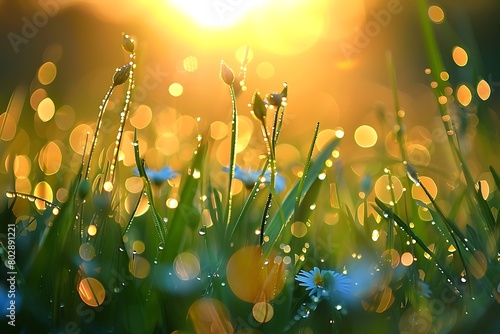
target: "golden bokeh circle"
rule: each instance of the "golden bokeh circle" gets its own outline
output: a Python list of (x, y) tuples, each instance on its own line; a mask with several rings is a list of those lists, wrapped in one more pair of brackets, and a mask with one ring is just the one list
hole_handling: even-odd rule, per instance
[(387, 203), (392, 203), (393, 201), (397, 201), (401, 198), (403, 191), (403, 186), (401, 182), (396, 176), (383, 175), (379, 178), (378, 178), (374, 185), (374, 190), (375, 194), (382, 202)]
[(174, 267), (176, 275), (182, 280), (185, 281), (191, 280), (195, 278), (199, 275), (200, 271), (200, 263), (198, 257), (192, 253), (188, 252), (184, 252), (177, 255), (174, 261)]
[[(226, 269), (227, 280), (231, 289), (236, 296), (241, 299), (248, 302), (269, 301), (273, 299), (280, 293), (284, 286), (285, 280), (285, 269), (282, 262), (278, 263), (274, 263), (274, 261), (267, 261), (261, 254), (261, 248), (256, 246), (247, 246), (241, 248), (232, 255), (228, 262)], [(277, 254), (273, 251), (269, 256), (270, 259), (275, 258)]]
[(104, 287), (97, 279), (93, 278), (84, 278), (79, 282), (78, 287), (78, 292), (82, 301), (86, 304), (90, 306), (95, 307), (102, 305), (104, 301), (106, 293)]

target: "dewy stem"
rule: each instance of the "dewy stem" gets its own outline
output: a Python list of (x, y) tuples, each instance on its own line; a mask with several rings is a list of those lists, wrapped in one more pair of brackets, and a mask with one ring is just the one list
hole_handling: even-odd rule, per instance
[(271, 189), (275, 189), (276, 169), (276, 162), (274, 148), (269, 132), (265, 124), (265, 116), (264, 118), (261, 127), (265, 139), (268, 157), (269, 162), (271, 170), (270, 183), (270, 185)]
[(225, 216), (226, 222), (226, 227), (230, 225), (232, 210), (232, 185), (234, 177), (235, 169), (236, 146), (237, 144), (237, 127), (238, 129), (236, 99), (233, 84), (229, 85), (232, 107), (231, 143), (230, 152), (229, 177), (228, 188), (228, 197)]

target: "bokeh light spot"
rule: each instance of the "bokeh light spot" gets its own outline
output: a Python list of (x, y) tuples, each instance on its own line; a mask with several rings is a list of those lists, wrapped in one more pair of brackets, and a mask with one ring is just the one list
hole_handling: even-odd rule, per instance
[(334, 130), (330, 129), (326, 129), (319, 132), (316, 142), (316, 146), (319, 151), (323, 150), (326, 145), (337, 136)]
[(172, 133), (164, 133), (156, 139), (155, 146), (162, 154), (166, 156), (170, 156), (178, 152), (180, 145), (179, 141), (176, 135)]
[(463, 85), (460, 85), (456, 92), (457, 99), (460, 104), (464, 106), (468, 106), (470, 103), (472, 99), (472, 94), (470, 90), (466, 85), (462, 84)]
[(266, 302), (259, 302), (255, 304), (254, 305), (252, 309), (252, 314), (255, 320), (260, 323), (264, 323), (269, 321), (273, 318), (274, 314), (274, 309), (271, 304), (270, 304)]
[[(139, 198), (136, 196), (132, 196), (130, 195), (126, 197), (125, 202), (125, 209), (129, 214), (133, 213), (135, 208), (134, 218), (142, 215), (146, 212), (148, 211), (149, 207), (148, 203), (147, 196), (142, 196)], [(139, 201), (139, 204), (137, 204), (137, 201)]]
[(76, 115), (74, 110), (71, 106), (67, 105), (63, 105), (56, 111), (54, 119), (56, 124), (60, 130), (69, 130), (73, 125), (75, 121)]
[(271, 63), (267, 62), (262, 62), (257, 65), (256, 70), (258, 76), (263, 79), (269, 79), (273, 77), (275, 72), (275, 68), (274, 67)]
[(433, 218), (430, 211), (425, 207), (419, 206), (418, 209), (418, 214), (421, 220), (422, 219), (424, 221), (429, 221), (433, 220)]
[(103, 286), (97, 279), (93, 278), (85, 278), (80, 281), (78, 286), (78, 290), (80, 297), (84, 303), (90, 306), (95, 307), (100, 306), (104, 302), (105, 296), (105, 290)]
[[(80, 124), (74, 128), (70, 135), (69, 142), (72, 149), (77, 153), (81, 155), (84, 153), (84, 148), (88, 139), (89, 143), (93, 135), (93, 131), (91, 127), (86, 124)], [(87, 149), (86, 154), (90, 153)]]
[(47, 97), (47, 95), (46, 91), (42, 88), (38, 88), (31, 94), (30, 99), (30, 105), (32, 109), (36, 111), (41, 101)]
[(389, 261), (392, 268), (396, 268), (400, 263), (400, 256), (397, 250), (393, 249), (387, 249), (381, 254), (381, 258), (385, 260)]
[(179, 204), (177, 199), (173, 198), (168, 198), (166, 201), (166, 206), (171, 209), (173, 209), (177, 208), (178, 204)]
[(190, 307), (188, 313), (188, 317), (192, 324), (195, 333), (233, 333), (234, 330), (229, 317), (229, 313), (225, 305), (216, 299), (208, 298), (201, 298), (194, 302)]
[(409, 161), (412, 165), (427, 166), (429, 165), (431, 159), (431, 155), (429, 151), (425, 146), (418, 144), (409, 144), (407, 148), (408, 159)]
[(81, 258), (85, 261), (90, 261), (94, 258), (95, 254), (95, 249), (93, 245), (89, 243), (82, 243), (79, 249), (79, 254)]
[(490, 97), (491, 93), (491, 89), (489, 84), (483, 79), (479, 81), (477, 85), (477, 93), (481, 100), (485, 101), (486, 100)]
[(440, 76), (441, 80), (446, 81), (449, 79), (449, 73), (445, 71), (442, 71), (440, 74)]
[(29, 176), (31, 169), (31, 162), (27, 156), (25, 155), (17, 155), (14, 159), (13, 171), (16, 178), (21, 179), (25, 179)]
[(227, 134), (227, 128), (226, 124), (220, 121), (215, 121), (211, 123), (210, 128), (210, 134), (212, 138), (216, 140), (220, 140), (224, 138)]
[(61, 166), (62, 160), (62, 153), (60, 148), (55, 142), (51, 141), (41, 149), (38, 157), (38, 161), (40, 169), (47, 175), (52, 175), (58, 172)]
[(328, 213), (325, 215), (324, 222), (325, 224), (330, 225), (336, 225), (339, 221), (339, 214), (337, 213)]
[(198, 68), (198, 60), (196, 57), (192, 56), (187, 56), (183, 61), (183, 69), (189, 72), (193, 72), (197, 70)]
[(45, 63), (39, 68), (38, 73), (38, 78), (39, 82), (43, 85), (48, 85), (53, 82), (55, 78), (57, 73), (57, 69), (55, 64), (49, 61)]
[(141, 279), (145, 278), (149, 275), (150, 269), (150, 264), (147, 259), (144, 258), (136, 255), (129, 261), (129, 270), (132, 275), (136, 277)]
[(413, 263), (414, 259), (414, 257), (410, 252), (406, 252), (401, 255), (401, 264), (405, 266), (409, 266)]
[[(248, 246), (240, 249), (233, 254), (228, 262), (226, 270), (227, 278), (230, 288), (237, 297), (248, 302), (265, 301), (269, 301), (275, 298), (282, 290), (285, 282), (285, 269), (281, 261), (278, 265), (272, 261), (264, 265), (265, 259), (261, 254), (261, 248), (256, 246)], [(272, 252), (268, 258), (275, 258), (277, 254)]]
[(139, 105), (132, 115), (130, 117), (130, 122), (134, 127), (138, 129), (142, 129), (149, 125), (152, 119), (152, 111), (150, 107), (146, 105)]
[(138, 254), (142, 254), (145, 250), (145, 246), (144, 242), (140, 240), (135, 240), (132, 245), (132, 249)]
[(97, 233), (97, 229), (96, 225), (92, 225), (94, 224), (88, 226), (87, 232), (89, 236), (95, 236)]
[(482, 198), (486, 200), (488, 198), (490, 191), (489, 187), (489, 183), (485, 180), (479, 180), (478, 183), (478, 188), (480, 184), (480, 187)]
[[(436, 198), (438, 191), (437, 185), (436, 184), (430, 177), (424, 176), (420, 176), (419, 179), (421, 184), (425, 187), (432, 197), (434, 199)], [(416, 186), (414, 183), (412, 186), (412, 191), (411, 189), (412, 196), (415, 200), (419, 200), (425, 203), (430, 203), (431, 201), (427, 196), (421, 186)]]
[(183, 90), (184, 90), (183, 86), (179, 83), (173, 83), (169, 86), (168, 90), (171, 95), (175, 97), (178, 97), (183, 94)]
[(355, 130), (354, 137), (356, 142), (360, 147), (367, 148), (371, 147), (375, 145), (378, 139), (378, 137), (377, 133), (371, 126), (367, 125), (362, 125)]
[[(53, 199), (53, 192), (51, 186), (45, 181), (41, 181), (35, 186), (34, 191), (34, 195), (50, 203), (52, 203)], [(40, 210), (44, 210), (46, 209), (46, 205), (44, 201), (39, 200), (35, 200), (35, 206)]]
[(307, 233), (307, 226), (303, 222), (297, 221), (291, 225), (291, 231), (292, 235), (296, 237), (296, 238), (300, 238), (304, 237)]
[(468, 55), (466, 51), (462, 47), (456, 46), (455, 46), (452, 51), (452, 57), (454, 61), (458, 66), (462, 67), (466, 65), (468, 61)]
[(55, 106), (53, 100), (48, 97), (46, 97), (38, 104), (37, 109), (38, 116), (42, 122), (47, 122), (52, 119), (55, 113)]
[(441, 7), (434, 5), (433, 5), (429, 7), (428, 11), (428, 15), (429, 17), (433, 22), (438, 24), (443, 22), (445, 17), (444, 12)]
[(189, 252), (184, 252), (177, 255), (174, 261), (174, 266), (176, 274), (181, 280), (186, 281), (196, 278), (200, 271), (200, 263), (196, 255)]
[(401, 181), (396, 177), (392, 175), (389, 179), (389, 175), (383, 175), (375, 182), (374, 189), (376, 195), (381, 201), (385, 203), (390, 203), (394, 201), (392, 200), (398, 201), (402, 195), (403, 191), (403, 187)]
[(125, 187), (129, 193), (137, 193), (141, 192), (144, 186), (144, 184), (142, 178), (137, 176), (133, 176), (128, 178), (127, 178), (125, 182)]

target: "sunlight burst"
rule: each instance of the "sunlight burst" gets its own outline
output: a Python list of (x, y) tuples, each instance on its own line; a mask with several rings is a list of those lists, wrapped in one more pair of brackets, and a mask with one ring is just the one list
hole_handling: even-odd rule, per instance
[(170, 2), (186, 14), (197, 24), (203, 27), (212, 28), (219, 28), (233, 26), (239, 22), (260, 6), (271, 1), (268, 0), (243, 1), (241, 0), (225, 0), (211, 1), (209, 2), (201, 0), (170, 0)]

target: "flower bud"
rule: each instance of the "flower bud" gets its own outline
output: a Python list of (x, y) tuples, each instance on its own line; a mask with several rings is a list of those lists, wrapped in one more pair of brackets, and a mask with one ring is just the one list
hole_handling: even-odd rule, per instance
[(135, 41), (132, 37), (127, 34), (123, 34), (123, 37), (122, 46), (124, 50), (130, 53), (133, 53), (135, 49)]
[(252, 101), (252, 110), (251, 112), (254, 116), (255, 117), (262, 122), (265, 122), (266, 112), (267, 114), (267, 108), (259, 93), (256, 91), (254, 94)]
[(220, 73), (220, 77), (224, 83), (225, 83), (228, 85), (232, 85), (234, 81), (235, 77), (233, 71), (222, 61), (221, 60)]
[(272, 93), (268, 95), (267, 94), (266, 99), (269, 105), (275, 106), (278, 107), (281, 105), (282, 101), (282, 95), (277, 93)]
[(121, 67), (117, 68), (113, 76), (113, 86), (117, 86), (122, 84), (128, 79), (130, 72), (131, 68), (131, 64), (127, 62), (127, 64)]

